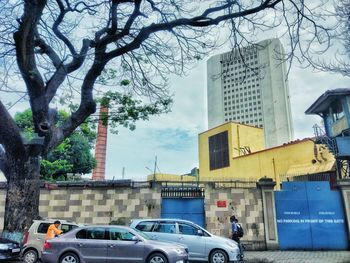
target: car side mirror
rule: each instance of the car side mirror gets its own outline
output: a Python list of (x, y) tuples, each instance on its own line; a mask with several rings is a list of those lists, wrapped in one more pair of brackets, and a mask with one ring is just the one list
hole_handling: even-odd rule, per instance
[(197, 235), (202, 236), (204, 235), (203, 231), (199, 229), (198, 231), (197, 229)]
[(136, 243), (141, 241), (141, 239), (140, 238), (136, 236), (132, 236), (132, 240), (136, 242)]

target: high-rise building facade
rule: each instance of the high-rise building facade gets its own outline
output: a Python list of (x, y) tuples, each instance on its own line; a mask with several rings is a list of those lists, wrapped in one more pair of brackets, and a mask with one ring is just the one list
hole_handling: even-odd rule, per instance
[(213, 56), (207, 62), (207, 91), (208, 113), (208, 125), (210, 129), (226, 122), (232, 121), (263, 128), (265, 136), (265, 143), (266, 147), (273, 147), (293, 140), (293, 130), (290, 105), (290, 99), (286, 73), (286, 67), (284, 61), (284, 51), (279, 39), (269, 39), (250, 46)]

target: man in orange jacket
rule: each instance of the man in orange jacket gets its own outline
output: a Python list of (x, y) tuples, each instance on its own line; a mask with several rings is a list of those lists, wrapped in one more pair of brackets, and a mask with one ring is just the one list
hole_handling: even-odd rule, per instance
[(55, 237), (56, 236), (61, 234), (63, 232), (59, 229), (58, 228), (60, 225), (61, 224), (60, 221), (56, 220), (58, 221), (56, 221), (52, 224), (49, 227), (47, 233), (45, 237), (45, 240), (47, 240)]

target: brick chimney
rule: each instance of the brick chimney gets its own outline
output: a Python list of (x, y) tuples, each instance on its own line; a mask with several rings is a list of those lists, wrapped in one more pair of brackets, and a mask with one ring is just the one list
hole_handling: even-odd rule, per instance
[(102, 115), (104, 114), (108, 114), (108, 108), (104, 107), (100, 107), (100, 114), (98, 128), (97, 137), (96, 141), (95, 152), (96, 166), (93, 172), (92, 176), (92, 180), (105, 180), (105, 168), (106, 156), (107, 138), (108, 126), (105, 126), (102, 121)]

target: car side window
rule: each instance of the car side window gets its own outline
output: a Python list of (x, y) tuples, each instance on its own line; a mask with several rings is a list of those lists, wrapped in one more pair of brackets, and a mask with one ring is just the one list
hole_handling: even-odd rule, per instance
[(87, 232), (86, 229), (84, 229), (80, 230), (80, 231), (76, 233), (76, 238), (79, 239), (86, 239)]
[(179, 233), (185, 235), (198, 235), (198, 229), (195, 227), (191, 225), (183, 223), (179, 223), (178, 225), (179, 229)]
[(40, 223), (37, 230), (37, 233), (46, 234), (48, 229), (50, 225), (50, 223)]
[(77, 227), (76, 225), (66, 224), (62, 224), (61, 227), (62, 232), (65, 233), (66, 233), (73, 229)]
[(144, 232), (152, 232), (152, 229), (153, 231), (155, 224), (156, 226), (156, 222), (148, 221), (144, 221), (146, 222), (141, 222), (136, 226), (136, 230), (137, 229)]
[(115, 240), (128, 241), (132, 241), (132, 239), (134, 235), (128, 231), (124, 229), (118, 228), (110, 228), (109, 231), (109, 236), (110, 240)]
[(175, 222), (159, 222), (159, 224), (154, 228), (153, 232), (168, 233), (176, 233), (176, 226)]
[(76, 238), (79, 239), (93, 239), (102, 240), (106, 239), (105, 228), (87, 228), (89, 229), (84, 229), (80, 231), (76, 234)]

